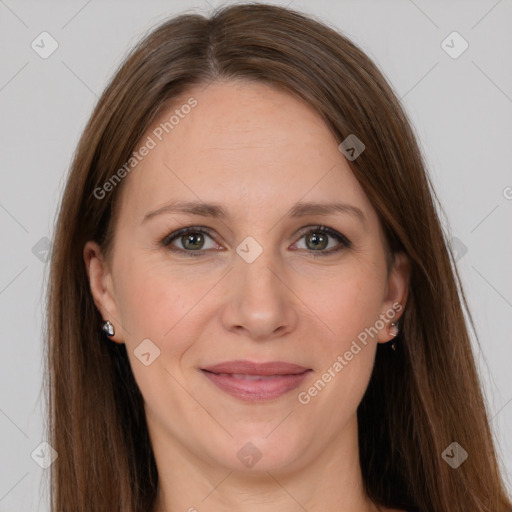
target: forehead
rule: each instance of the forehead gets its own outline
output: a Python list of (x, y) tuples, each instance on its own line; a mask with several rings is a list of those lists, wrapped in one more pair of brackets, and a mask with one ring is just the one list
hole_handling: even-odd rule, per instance
[[(273, 161), (280, 156), (284, 159), (285, 151), (293, 150), (298, 153), (303, 153), (303, 143), (309, 141), (307, 150), (311, 160), (324, 152), (328, 146), (336, 146), (336, 140), (320, 116), (306, 102), (286, 91), (272, 87), (261, 82), (239, 80), (214, 83), (204, 86), (196, 86), (174, 101), (174, 105), (161, 115), (148, 132), (152, 134), (158, 143), (160, 136), (164, 144), (170, 146), (175, 154), (182, 157), (186, 155), (190, 159), (196, 156), (201, 157), (205, 154), (215, 155), (216, 159), (240, 158), (240, 154), (246, 155), (251, 154), (263, 158), (268, 153), (268, 159)], [(189, 110), (185, 107), (193, 99), (196, 105)]]
[(272, 204), (288, 208), (301, 199), (305, 201), (337, 201), (348, 198), (366, 212), (371, 206), (343, 156), (338, 149), (338, 143), (321, 116), (304, 101), (289, 93), (259, 82), (243, 81), (230, 81), (192, 87), (174, 101), (172, 107), (167, 108), (152, 125), (137, 147), (145, 144), (152, 147), (127, 179), (123, 202), (130, 201), (130, 209), (138, 216), (144, 215), (143, 209), (158, 207), (176, 199), (228, 202), (242, 213), (253, 207), (267, 208)]

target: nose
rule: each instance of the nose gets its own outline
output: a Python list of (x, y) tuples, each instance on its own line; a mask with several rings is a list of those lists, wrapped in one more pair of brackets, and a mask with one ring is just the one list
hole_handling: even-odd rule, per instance
[(227, 297), (222, 312), (222, 322), (225, 329), (232, 332), (242, 333), (247, 337), (255, 341), (265, 341), (274, 339), (294, 330), (298, 319), (297, 308), (298, 298), (294, 295), (292, 284), (283, 267), (277, 259), (273, 261), (271, 251), (264, 251), (256, 260), (249, 263), (237, 256), (234, 267), (228, 275), (225, 284)]

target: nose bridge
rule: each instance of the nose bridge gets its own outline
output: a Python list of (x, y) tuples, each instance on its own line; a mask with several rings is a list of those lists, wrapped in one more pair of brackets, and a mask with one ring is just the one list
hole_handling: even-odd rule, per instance
[[(283, 266), (279, 256), (279, 252), (272, 247), (265, 247), (252, 237), (247, 237), (237, 246), (233, 269), (230, 273), (228, 299), (223, 316), (224, 325), (228, 329), (245, 329), (253, 339), (266, 339), (279, 329), (279, 332), (292, 328), (295, 316), (292, 294), (284, 283)], [(271, 237), (265, 237), (268, 244)]]
[(271, 246), (270, 237), (266, 237), (265, 247), (252, 237), (247, 237), (238, 246), (236, 250), (238, 257), (235, 261), (234, 278), (236, 282), (240, 284), (240, 290), (244, 293), (253, 296), (257, 299), (262, 299), (261, 294), (266, 294), (269, 300), (283, 299), (282, 282), (275, 276), (282, 271), (282, 263), (279, 258), (278, 251)]

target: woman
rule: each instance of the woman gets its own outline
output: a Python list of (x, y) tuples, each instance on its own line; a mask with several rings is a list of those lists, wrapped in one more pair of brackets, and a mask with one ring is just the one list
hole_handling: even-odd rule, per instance
[(59, 455), (52, 468), (52, 506), (54, 511), (286, 511), (290, 510), (503, 512), (511, 508), (501, 477), (463, 313), (466, 302), (436, 212), (433, 191), (406, 115), (380, 71), (354, 44), (325, 25), (292, 10), (261, 4), (226, 7), (209, 18), (187, 14), (167, 21), (147, 36), (123, 64), (102, 96), (81, 139), (62, 200), (53, 251), (49, 292), (49, 360), (50, 440)]

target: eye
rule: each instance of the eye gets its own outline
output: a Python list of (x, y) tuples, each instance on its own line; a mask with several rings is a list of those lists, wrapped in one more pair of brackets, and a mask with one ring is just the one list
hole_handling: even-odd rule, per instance
[[(166, 236), (161, 242), (161, 244), (177, 254), (189, 256), (200, 256), (204, 249), (209, 249), (218, 250), (209, 229), (191, 226), (176, 231)], [(350, 248), (352, 244), (345, 236), (333, 229), (325, 226), (314, 226), (302, 232), (300, 240), (305, 239), (305, 247), (299, 247), (299, 249), (304, 249), (314, 257), (321, 256), (327, 256), (340, 251), (345, 248)], [(207, 239), (211, 240), (210, 245), (207, 244)]]
[[(343, 235), (335, 230), (325, 226), (314, 226), (301, 235), (301, 240), (305, 239), (305, 248), (314, 257), (321, 256), (326, 256), (341, 251), (342, 249), (351, 247), (351, 242)], [(337, 243), (331, 244), (333, 238)]]
[(195, 253), (205, 252), (200, 249), (215, 249), (215, 243), (208, 245), (206, 242), (206, 237), (213, 241), (209, 230), (199, 227), (187, 227), (174, 232), (166, 236), (161, 243), (171, 251), (189, 256), (196, 256), (200, 255)]

